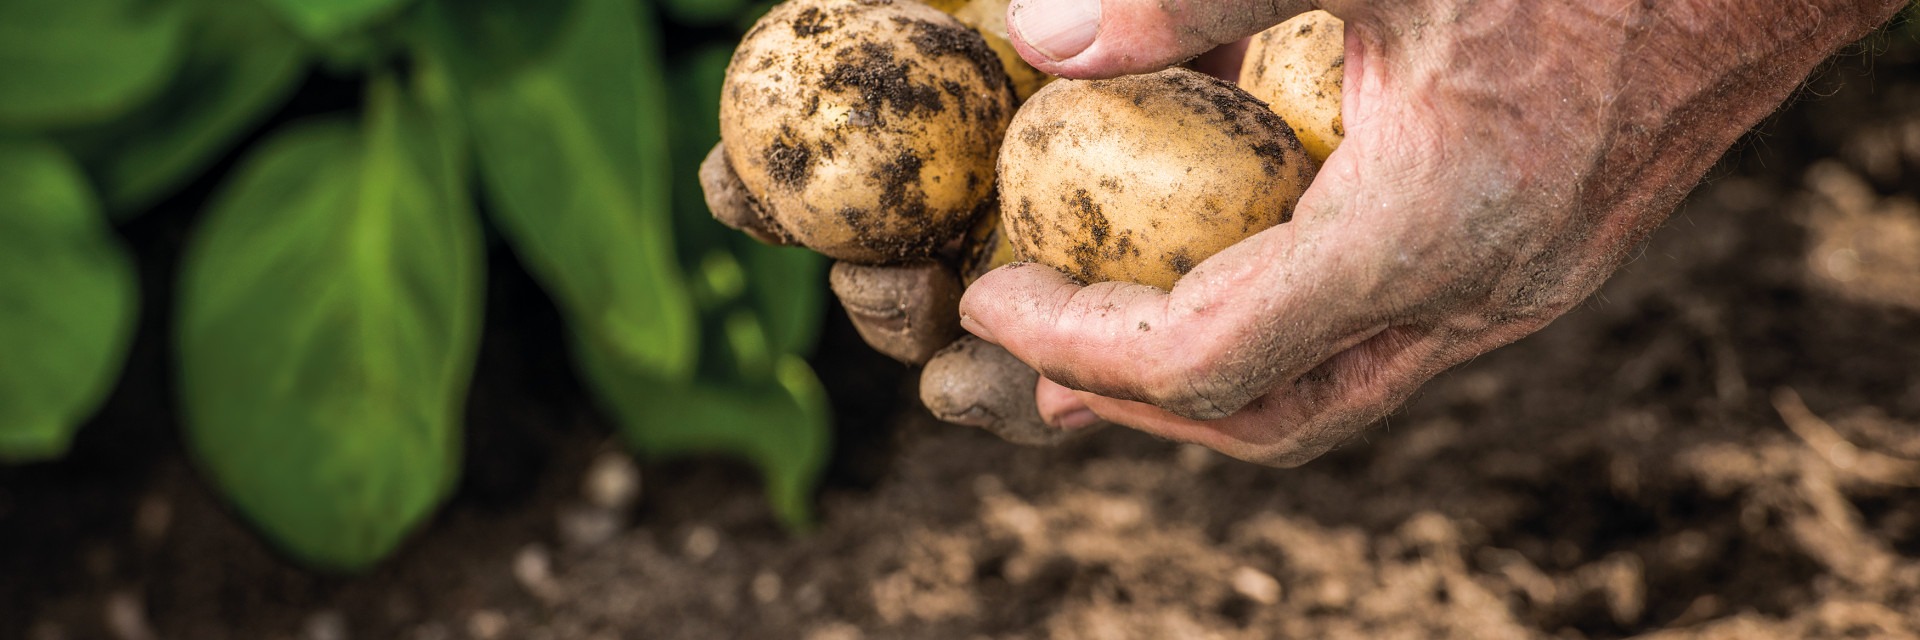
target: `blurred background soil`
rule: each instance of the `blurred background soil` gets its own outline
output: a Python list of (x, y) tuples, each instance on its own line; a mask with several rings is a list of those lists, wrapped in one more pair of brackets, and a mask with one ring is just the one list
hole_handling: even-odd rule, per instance
[[(464, 480), (456, 499), (396, 557), (364, 577), (324, 576), (290, 568), (222, 506), (184, 456), (170, 402), (164, 326), (144, 327), (121, 389), (63, 462), (0, 469), (0, 638), (398, 639), (517, 638), (1096, 638), (1915, 637), (1920, 628), (1920, 327), (1920, 49), (1908, 35), (1838, 58), (1786, 109), (1744, 140), (1630, 264), (1589, 302), (1540, 333), (1446, 374), (1366, 438), (1297, 470), (1266, 469), (1116, 429), (1052, 451), (1021, 448), (932, 420), (915, 406), (913, 373), (868, 352), (837, 315), (815, 360), (837, 403), (840, 442), (814, 531), (792, 536), (774, 523), (750, 468), (718, 459), (648, 466), (636, 473), (570, 372), (553, 307), (508, 258), (491, 265), (488, 330), (471, 399)], [(149, 215), (127, 232), (150, 274), (169, 274), (185, 215)]]

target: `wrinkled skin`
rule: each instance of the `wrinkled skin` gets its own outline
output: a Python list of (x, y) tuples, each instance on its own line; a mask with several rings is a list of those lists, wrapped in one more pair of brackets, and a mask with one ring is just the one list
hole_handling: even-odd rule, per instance
[[(969, 288), (961, 304), (962, 326), (1046, 375), (1033, 383), (1030, 411), (1020, 388), (1036, 377), (1008, 358), (974, 358), (968, 366), (942, 366), (926, 389), (967, 389), (969, 398), (932, 398), (928, 405), (963, 406), (980, 398), (1001, 398), (1006, 411), (976, 411), (1002, 423), (1036, 418), (1065, 431), (1109, 421), (1264, 464), (1296, 466), (1347, 440), (1400, 405), (1421, 384), (1454, 365), (1536, 331), (1590, 295), (1668, 214), (1737, 137), (1783, 102), (1820, 61), (1890, 18), (1903, 3), (1893, 0), (1718, 0), (1632, 1), (1423, 0), (1393, 4), (1328, 0), (1317, 4), (1347, 22), (1343, 114), (1348, 136), (1304, 197), (1293, 221), (1255, 236), (1202, 263), (1170, 292), (1113, 282), (1081, 287), (1052, 269), (1019, 263), (987, 274)], [(1311, 7), (1293, 0), (1104, 0), (1095, 28), (1046, 33), (1044, 15), (1074, 15), (1063, 0), (1018, 0), (1008, 14), (1015, 47), (1038, 68), (1064, 77), (1095, 78), (1157, 70), (1212, 49), (1192, 66), (1231, 78), (1247, 37)]]
[[(1396, 3), (1326, 0), (1317, 4), (1347, 22), (1343, 115), (1348, 136), (1303, 198), (1292, 222), (1256, 235), (1203, 262), (1170, 292), (1116, 282), (1082, 287), (1050, 268), (1014, 265), (984, 276), (967, 291), (961, 306), (965, 328), (1039, 370), (1036, 410), (1058, 426), (1106, 420), (1255, 462), (1283, 466), (1302, 464), (1350, 438), (1397, 407), (1420, 385), (1449, 367), (1538, 330), (1589, 296), (1670, 212), (1736, 138), (1783, 102), (1821, 60), (1891, 17), (1903, 3), (1889, 0), (1673, 0), (1430, 0)], [(1021, 0), (1008, 16), (1017, 48), (1035, 67), (1066, 77), (1103, 77), (1151, 70), (1258, 31), (1307, 7), (1302, 2), (1105, 0), (1096, 31), (1057, 28), (1067, 0)]]

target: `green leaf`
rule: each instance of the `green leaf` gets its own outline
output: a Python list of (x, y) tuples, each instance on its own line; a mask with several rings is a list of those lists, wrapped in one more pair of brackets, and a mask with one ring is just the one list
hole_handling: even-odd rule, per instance
[(177, 64), (183, 37), (183, 13), (177, 5), (134, 0), (13, 0), (0, 2), (0, 71), (0, 128), (47, 129), (100, 121), (123, 113), (159, 90)]
[(455, 140), (404, 102), (390, 82), (381, 79), (370, 88), (368, 118), (359, 132), (341, 121), (307, 124), (286, 130), (254, 153), (219, 197), (187, 255), (178, 320), (182, 399), (190, 441), (199, 458), (228, 497), (282, 547), (310, 565), (339, 570), (362, 569), (385, 555), (444, 498), (458, 469), (459, 426), (478, 338), (482, 269), (479, 227), (468, 202)]
[(109, 230), (79, 168), (55, 146), (45, 143), (0, 140), (0, 355), (0, 452), (0, 460), (48, 459), (63, 455), (78, 424), (95, 411), (119, 375), (138, 310), (133, 264)]
[(151, 103), (114, 121), (73, 136), (69, 143), (80, 149), (112, 213), (121, 217), (151, 205), (199, 173), (235, 143), (241, 134), (283, 103), (297, 85), (303, 65), (302, 44), (282, 28), (272, 16), (253, 3), (207, 0), (198, 3), (185, 58), (179, 71)]
[(502, 76), (470, 87), (468, 107), (485, 190), (498, 226), (521, 259), (558, 301), (574, 330), (589, 333), (619, 361), (667, 379), (685, 378), (694, 372), (699, 332), (693, 305), (675, 255), (670, 209), (667, 121), (653, 36), (630, 0), (580, 0), (549, 55)]
[(313, 41), (322, 42), (334, 40), (397, 13), (408, 4), (409, 0), (259, 0), (282, 16), (284, 20), (298, 32)]
[(725, 453), (739, 455), (754, 463), (764, 474), (769, 501), (782, 521), (794, 529), (804, 529), (811, 524), (811, 496), (830, 453), (831, 417), (824, 389), (805, 361), (787, 354), (775, 362), (773, 374), (760, 382), (720, 384), (664, 380), (635, 369), (622, 367), (594, 345), (576, 342), (576, 356), (586, 370), (588, 383), (619, 421), (625, 438), (648, 458), (656, 459), (695, 453)]
[(456, 79), (470, 86), (491, 82), (545, 60), (569, 26), (569, 18), (577, 15), (578, 0), (427, 0), (407, 26), (411, 29), (409, 36), (430, 52), (432, 57), (449, 67)]
[(678, 62), (673, 79), (673, 94), (681, 97), (674, 102), (674, 144), (675, 166), (684, 169), (675, 175), (676, 231), (685, 246), (726, 246), (736, 255), (747, 276), (749, 304), (759, 313), (767, 328), (769, 347), (778, 353), (808, 354), (817, 339), (824, 312), (827, 260), (807, 249), (766, 246), (713, 220), (702, 193), (696, 169), (719, 138), (718, 112), (721, 88), (733, 48), (726, 46), (711, 46), (698, 50)]
[(742, 238), (735, 243), (748, 276), (748, 294), (752, 305), (766, 324), (770, 348), (778, 352), (805, 356), (811, 354), (824, 318), (827, 285), (826, 280), (827, 261), (819, 254), (799, 247), (772, 247), (756, 243), (749, 238)]

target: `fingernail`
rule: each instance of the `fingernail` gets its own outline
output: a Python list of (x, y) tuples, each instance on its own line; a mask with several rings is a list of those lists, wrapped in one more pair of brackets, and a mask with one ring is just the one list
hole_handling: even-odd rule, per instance
[(963, 313), (960, 320), (962, 328), (982, 340), (994, 344), (998, 344), (991, 332), (987, 330), (984, 326), (972, 318), (970, 314)]
[(1089, 427), (1100, 421), (1099, 416), (1089, 409), (1079, 409), (1058, 418), (1055, 422), (1055, 426), (1062, 429), (1071, 431)]
[(1030, 0), (1014, 6), (1011, 21), (1015, 32), (1031, 47), (1055, 62), (1076, 56), (1090, 46), (1097, 36), (1101, 14), (1101, 0)]

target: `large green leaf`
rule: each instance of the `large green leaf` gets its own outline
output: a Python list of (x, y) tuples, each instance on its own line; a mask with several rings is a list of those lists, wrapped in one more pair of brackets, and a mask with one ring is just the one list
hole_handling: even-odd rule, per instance
[(150, 205), (197, 174), (237, 141), (238, 137), (286, 99), (301, 78), (303, 46), (268, 13), (254, 3), (225, 0), (200, 0), (196, 5), (184, 62), (160, 95), (142, 108), (109, 123), (72, 136), (101, 188), (110, 210), (119, 217)]
[(183, 36), (183, 13), (176, 4), (131, 0), (0, 0), (0, 129), (40, 129), (95, 122), (121, 114), (157, 91), (177, 64)]
[(462, 408), (478, 338), (482, 269), (479, 232), (449, 135), (406, 104), (389, 82), (375, 81), (362, 130), (337, 122), (307, 124), (285, 131), (253, 154), (219, 198), (186, 257), (179, 324), (182, 399), (190, 440), (199, 458), (228, 496), (274, 540), (310, 565), (349, 570), (367, 566), (384, 555), (445, 496), (457, 471)]
[(631, 0), (579, 0), (551, 50), (537, 60), (494, 78), (479, 78), (469, 90), (469, 113), (485, 190), (497, 223), (515, 251), (559, 302), (574, 330), (591, 334), (617, 360), (666, 379), (686, 378), (694, 371), (699, 328), (675, 253), (670, 216), (668, 122), (653, 35)]
[(392, 16), (407, 5), (410, 0), (258, 0), (276, 11), (297, 31), (313, 41), (330, 41), (353, 32), (381, 19)]
[(656, 459), (691, 453), (725, 452), (742, 456), (754, 463), (765, 477), (768, 498), (777, 515), (792, 528), (804, 528), (811, 523), (811, 495), (830, 453), (831, 417), (824, 390), (808, 365), (796, 356), (786, 355), (774, 359), (772, 375), (756, 382), (698, 383), (662, 379), (618, 364), (592, 344), (578, 343), (575, 350), (591, 387), (620, 422), (624, 437), (647, 457)]
[(92, 414), (118, 377), (138, 306), (132, 262), (113, 238), (77, 165), (52, 144), (0, 140), (0, 355), (0, 452), (0, 460), (41, 459), (62, 455), (79, 423)]

